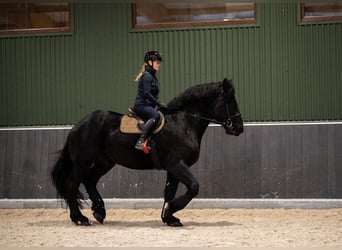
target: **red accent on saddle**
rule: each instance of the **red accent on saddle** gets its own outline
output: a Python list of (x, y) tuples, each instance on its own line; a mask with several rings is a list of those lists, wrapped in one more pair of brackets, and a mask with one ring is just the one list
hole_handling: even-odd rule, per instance
[(147, 140), (149, 139), (145, 140), (143, 147), (143, 149), (142, 149), (144, 153), (149, 154), (150, 150), (148, 146), (147, 145), (149, 140)]

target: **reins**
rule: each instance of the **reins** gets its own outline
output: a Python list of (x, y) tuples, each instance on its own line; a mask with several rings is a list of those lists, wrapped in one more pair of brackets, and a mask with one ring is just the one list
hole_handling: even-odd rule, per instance
[(197, 119), (205, 120), (215, 124), (219, 124), (219, 125), (231, 127), (232, 125), (232, 120), (233, 118), (241, 116), (241, 114), (239, 113), (235, 113), (235, 114), (231, 116), (229, 111), (228, 104), (226, 104), (225, 107), (226, 112), (227, 116), (227, 118), (226, 120), (221, 122), (222, 121), (217, 121), (217, 120), (202, 116), (198, 114), (194, 114), (185, 112), (183, 111), (185, 114), (194, 118)]
[(199, 119), (208, 121), (212, 123), (223, 125), (224, 123), (225, 122), (216, 121), (218, 120), (208, 118), (200, 115), (198, 114), (194, 114), (185, 112), (183, 112), (187, 115), (192, 117), (196, 119)]

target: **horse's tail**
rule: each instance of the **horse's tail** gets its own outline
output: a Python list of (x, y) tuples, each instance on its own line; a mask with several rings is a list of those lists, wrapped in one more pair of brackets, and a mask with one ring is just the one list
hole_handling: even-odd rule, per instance
[[(69, 136), (68, 135), (64, 148), (59, 152), (59, 156), (51, 171), (51, 176), (52, 182), (55, 187), (57, 191), (57, 196), (64, 199), (69, 206), (69, 198), (71, 194), (72, 190), (69, 189), (73, 186), (73, 170), (74, 166), (69, 153), (69, 148), (68, 144), (69, 140)], [(80, 206), (80, 199), (84, 199), (82, 194), (78, 189), (77, 197), (79, 206)]]

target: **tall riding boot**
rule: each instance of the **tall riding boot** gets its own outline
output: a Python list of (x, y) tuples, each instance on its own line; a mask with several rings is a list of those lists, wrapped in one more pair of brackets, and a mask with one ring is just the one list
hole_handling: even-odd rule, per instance
[(155, 120), (153, 119), (149, 119), (145, 124), (143, 130), (143, 132), (137, 142), (135, 146), (135, 148), (139, 150), (143, 150), (144, 145), (145, 141), (149, 136), (149, 135), (154, 128), (155, 126)]

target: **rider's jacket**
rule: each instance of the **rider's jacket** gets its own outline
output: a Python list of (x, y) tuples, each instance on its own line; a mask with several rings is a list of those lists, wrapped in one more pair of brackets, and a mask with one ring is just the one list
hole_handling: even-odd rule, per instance
[(145, 71), (139, 81), (137, 94), (134, 107), (135, 106), (146, 105), (154, 107), (160, 102), (158, 100), (159, 88), (160, 85), (158, 81), (155, 74), (157, 72), (149, 65), (147, 65), (145, 69)]

